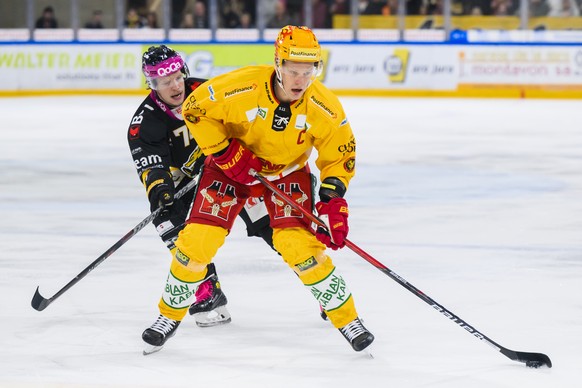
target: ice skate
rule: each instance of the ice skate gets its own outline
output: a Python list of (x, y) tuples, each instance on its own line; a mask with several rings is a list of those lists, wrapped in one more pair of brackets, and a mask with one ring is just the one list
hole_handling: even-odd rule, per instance
[(147, 345), (143, 352), (144, 356), (161, 350), (166, 341), (174, 335), (176, 330), (180, 323), (180, 321), (176, 321), (168, 318), (160, 314), (155, 322), (143, 332), (142, 337), (143, 340)]
[(231, 322), (231, 316), (226, 307), (227, 299), (220, 286), (214, 267), (209, 266), (209, 271), (213, 272), (207, 280), (200, 284), (195, 294), (196, 302), (191, 305), (189, 309), (189, 314), (194, 316), (196, 323), (199, 327), (210, 327), (225, 324)]
[(373, 334), (366, 329), (358, 317), (351, 322), (342, 328), (338, 329), (343, 336), (351, 345), (354, 350), (359, 352), (363, 350), (369, 346), (374, 340)]

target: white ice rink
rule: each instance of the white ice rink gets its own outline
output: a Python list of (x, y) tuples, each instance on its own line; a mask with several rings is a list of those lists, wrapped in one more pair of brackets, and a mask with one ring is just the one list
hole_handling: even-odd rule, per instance
[(150, 209), (132, 164), (126, 140), (127, 123), (143, 97), (42, 97), (0, 99), (0, 388), (132, 387), (345, 388), (391, 387), (396, 388), (579, 388), (582, 384), (582, 140), (580, 100), (379, 99), (343, 98), (357, 140), (358, 154), (357, 174), (349, 189), (351, 241), (496, 342), (512, 350), (545, 353), (553, 360), (554, 368), (531, 369), (509, 359), (470, 334), (348, 249), (331, 255), (352, 290), (361, 317), (377, 338), (372, 348), (373, 358), (354, 352), (338, 332), (320, 318), (316, 302), (281, 259), (256, 238), (249, 240), (239, 222), (215, 260), (234, 321), (223, 327), (200, 329), (189, 316), (161, 352), (143, 357), (141, 333), (157, 317), (157, 304), (167, 273), (170, 257), (151, 224), (42, 312), (34, 311), (29, 304), (37, 285), (46, 298), (55, 293), (145, 217)]

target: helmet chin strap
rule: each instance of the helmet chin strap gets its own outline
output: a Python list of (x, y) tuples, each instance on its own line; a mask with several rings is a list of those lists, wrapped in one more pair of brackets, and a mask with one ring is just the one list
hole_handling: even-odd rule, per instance
[(276, 76), (276, 80), (277, 84), (283, 92), (288, 98), (290, 98), (285, 89), (283, 85), (282, 77), (279, 66), (275, 65)]

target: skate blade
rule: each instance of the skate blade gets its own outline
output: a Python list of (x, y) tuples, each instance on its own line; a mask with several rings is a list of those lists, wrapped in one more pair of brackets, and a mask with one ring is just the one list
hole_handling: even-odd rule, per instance
[(196, 321), (197, 326), (202, 327), (209, 327), (221, 325), (231, 322), (231, 318), (230, 314), (225, 306), (221, 306), (209, 312), (204, 312), (195, 314), (194, 317)]
[(143, 355), (146, 356), (155, 353), (159, 351), (164, 347), (162, 346), (147, 345), (145, 349), (143, 351)]
[(229, 318), (225, 320), (206, 322), (196, 322), (197, 326), (203, 328), (217, 326), (227, 324), (231, 322), (231, 318)]
[(373, 352), (372, 353), (373, 348), (373, 344), (371, 344), (361, 351), (361, 354), (365, 356), (367, 358), (373, 359), (375, 358)]

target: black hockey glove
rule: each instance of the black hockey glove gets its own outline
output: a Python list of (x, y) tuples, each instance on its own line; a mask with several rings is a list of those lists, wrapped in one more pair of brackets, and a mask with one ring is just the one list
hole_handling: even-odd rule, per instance
[(167, 171), (160, 169), (151, 169), (148, 174), (145, 181), (145, 185), (150, 205), (150, 209), (153, 213), (158, 207), (168, 208), (173, 204), (175, 191), (172, 175)]
[(156, 230), (169, 249), (173, 249), (175, 245), (174, 244), (179, 232), (183, 229), (188, 208), (186, 208), (181, 200), (177, 199), (171, 206), (167, 207), (153, 220)]

